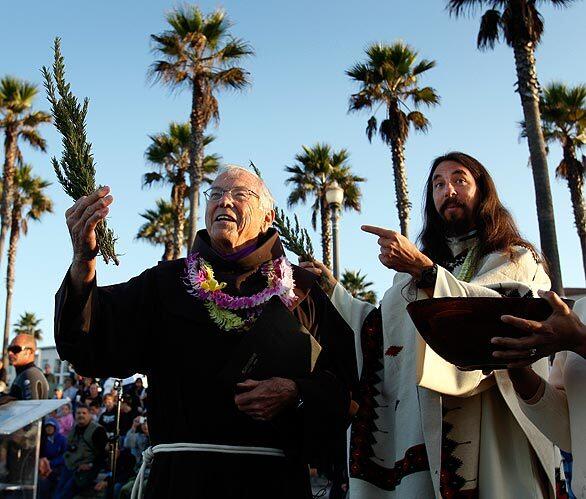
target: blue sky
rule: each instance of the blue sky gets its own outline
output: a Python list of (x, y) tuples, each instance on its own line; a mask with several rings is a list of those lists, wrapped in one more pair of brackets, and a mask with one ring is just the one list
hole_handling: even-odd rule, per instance
[[(278, 203), (284, 207), (287, 194), (285, 167), (302, 147), (324, 140), (336, 148), (348, 148), (353, 171), (368, 179), (363, 188), (362, 213), (344, 213), (341, 225), (341, 268), (361, 269), (373, 281), (380, 297), (391, 283), (393, 273), (378, 264), (376, 237), (359, 232), (363, 223), (398, 229), (389, 149), (378, 140), (370, 144), (363, 133), (369, 114), (346, 114), (348, 97), (356, 88), (343, 72), (363, 57), (364, 48), (373, 41), (392, 42), (400, 38), (418, 50), (421, 57), (438, 61), (436, 68), (428, 72), (421, 83), (435, 87), (442, 99), (441, 106), (425, 112), (433, 125), (427, 135), (411, 134), (406, 150), (410, 194), (413, 205), (411, 234), (419, 233), (423, 184), (432, 158), (450, 150), (462, 150), (480, 159), (492, 172), (504, 203), (510, 208), (528, 240), (539, 242), (533, 186), (526, 143), (519, 141), (517, 122), (522, 118), (519, 97), (514, 91), (515, 76), (512, 51), (503, 44), (488, 52), (479, 52), (475, 45), (479, 18), (450, 19), (441, 0), (333, 1), (299, 0), (295, 2), (247, 1), (199, 2), (204, 12), (223, 6), (235, 24), (232, 33), (249, 41), (257, 55), (243, 64), (251, 74), (253, 85), (242, 94), (220, 94), (220, 125), (212, 131), (218, 138), (208, 151), (220, 153), (226, 162), (245, 164), (251, 159), (260, 167)], [(150, 51), (149, 35), (165, 29), (164, 13), (177, 3), (152, 1), (53, 2), (7, 2), (3, 7), (5, 23), (0, 33), (0, 75), (10, 74), (41, 84), (40, 67), (51, 63), (53, 38), (60, 35), (68, 73), (75, 95), (91, 98), (87, 131), (94, 146), (98, 182), (111, 185), (115, 199), (109, 223), (119, 236), (120, 268), (99, 263), (98, 278), (101, 284), (120, 282), (155, 264), (163, 251), (134, 240), (142, 211), (153, 206), (156, 198), (169, 195), (166, 189), (141, 189), (141, 175), (147, 171), (143, 154), (149, 142), (148, 135), (165, 130), (170, 121), (187, 120), (190, 107), (189, 94), (172, 94), (166, 88), (148, 83), (145, 74), (154, 57)], [(68, 266), (71, 250), (63, 214), (71, 203), (56, 180), (49, 159), (61, 153), (59, 137), (51, 125), (41, 129), (49, 144), (48, 156), (22, 149), (37, 174), (54, 182), (48, 192), (55, 202), (55, 214), (47, 216), (42, 223), (31, 223), (28, 236), (20, 239), (12, 322), (25, 310), (41, 316), (47, 344), (52, 343), (53, 297)], [(586, 81), (582, 53), (586, 3), (578, 2), (567, 10), (543, 8), (546, 32), (537, 53), (537, 70), (542, 84), (557, 78), (572, 85)], [(552, 173), (551, 177), (564, 286), (584, 287), (584, 276), (568, 190)], [(553, 145), (549, 159), (551, 172), (560, 161), (560, 149)], [(309, 228), (309, 206), (294, 209)], [(35, 108), (48, 110), (44, 92), (40, 92)], [(319, 247), (318, 235), (313, 232), (315, 248)], [(5, 257), (0, 272), (5, 273)]]

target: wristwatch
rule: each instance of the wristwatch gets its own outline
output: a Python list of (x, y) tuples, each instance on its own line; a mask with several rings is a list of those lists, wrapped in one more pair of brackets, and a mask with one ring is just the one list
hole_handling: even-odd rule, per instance
[(435, 287), (437, 276), (437, 265), (433, 264), (432, 266), (424, 268), (421, 273), (420, 279), (416, 281), (416, 287), (420, 289), (431, 288)]

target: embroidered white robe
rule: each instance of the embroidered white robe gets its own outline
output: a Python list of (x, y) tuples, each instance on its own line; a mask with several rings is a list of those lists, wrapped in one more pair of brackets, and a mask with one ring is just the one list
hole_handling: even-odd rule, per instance
[[(553, 446), (536, 428), (521, 411), (506, 370), (497, 371), (487, 377), (480, 371), (461, 371), (434, 353), (420, 337), (406, 310), (410, 290), (415, 289), (408, 274), (397, 273), (391, 288), (386, 292), (381, 303), (383, 338), (380, 381), (373, 388), (376, 411), (371, 460), (381, 469), (394, 471), (398, 477), (395, 485), (382, 488), (369, 481), (355, 478), (350, 468), (350, 497), (354, 499), (427, 498), (440, 497), (440, 483), (442, 428), (442, 397), (481, 397), (479, 468), (479, 497), (483, 499), (515, 499), (553, 497), (555, 459)], [(521, 295), (550, 287), (550, 282), (543, 268), (526, 248), (516, 247), (513, 261), (506, 253), (493, 253), (482, 259), (474, 276), (469, 283), (460, 281), (444, 268), (439, 267), (433, 297), (459, 296), (463, 297), (500, 296), (504, 290), (518, 290)], [(363, 369), (361, 331), (365, 320), (374, 306), (353, 298), (339, 284), (331, 295), (334, 305), (354, 330), (359, 371)], [(418, 471), (416, 454), (423, 449), (424, 444), (429, 466)], [(532, 366), (542, 376), (547, 376), (547, 359), (541, 359)], [(451, 245), (454, 255), (461, 253), (462, 245), (455, 242)], [(417, 299), (428, 298), (423, 292), (417, 290)], [(458, 266), (453, 270), (457, 276)]]

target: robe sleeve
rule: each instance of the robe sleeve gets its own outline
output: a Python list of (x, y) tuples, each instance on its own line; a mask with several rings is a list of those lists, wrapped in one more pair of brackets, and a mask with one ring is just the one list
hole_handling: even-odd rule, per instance
[(571, 441), (570, 420), (567, 396), (563, 384), (563, 372), (568, 352), (561, 352), (556, 354), (550, 375), (549, 382), (545, 382), (545, 389), (539, 400), (526, 401), (517, 395), (519, 406), (528, 419), (550, 440), (564, 451), (571, 452)]
[(316, 335), (322, 349), (314, 370), (309, 377), (295, 379), (304, 406), (298, 411), (303, 420), (303, 453), (312, 460), (332, 462), (345, 454), (345, 442), (346, 430), (350, 420), (349, 413), (352, 389), (357, 383), (356, 365), (352, 331), (316, 283), (311, 289), (310, 298), (315, 311), (315, 327)]
[[(536, 261), (531, 251), (521, 247), (514, 247), (513, 260), (508, 253), (494, 253), (484, 258), (476, 275), (470, 283), (462, 281), (442, 267), (438, 266), (437, 280), (433, 292), (433, 298), (448, 297), (500, 297), (504, 293), (512, 291), (522, 296), (528, 294), (535, 295), (538, 289), (549, 289), (550, 281), (541, 264)], [(462, 371), (439, 356), (417, 335), (418, 381), (420, 386), (448, 395), (467, 397), (477, 394), (489, 388), (493, 383), (492, 375), (483, 375), (482, 371)], [(420, 299), (429, 298), (420, 290), (416, 298)]]
[(338, 283), (335, 287), (332, 294), (331, 301), (335, 308), (344, 319), (346, 323), (350, 326), (354, 334), (354, 345), (357, 358), (357, 365), (358, 373), (361, 373), (363, 360), (362, 355), (361, 332), (364, 321), (369, 314), (376, 306), (372, 304), (353, 297), (345, 288)]
[(55, 341), (60, 357), (72, 363), (77, 372), (85, 376), (102, 377), (114, 376), (121, 378), (129, 377), (137, 372), (145, 372), (151, 364), (148, 350), (152, 348), (152, 341), (158, 305), (155, 289), (153, 271), (150, 269), (125, 283), (102, 287), (98, 287), (94, 279), (85, 295), (77, 300), (72, 294), (69, 271), (56, 295), (55, 324)]

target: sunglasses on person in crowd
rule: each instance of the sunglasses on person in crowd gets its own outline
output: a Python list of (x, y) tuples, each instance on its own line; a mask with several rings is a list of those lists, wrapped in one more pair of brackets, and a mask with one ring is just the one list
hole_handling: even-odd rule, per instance
[(32, 348), (30, 347), (23, 347), (19, 345), (12, 345), (8, 347), (7, 351), (15, 354), (19, 354), (21, 351), (26, 350), (32, 350)]

